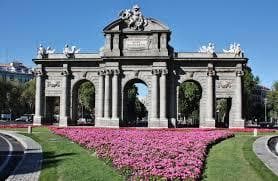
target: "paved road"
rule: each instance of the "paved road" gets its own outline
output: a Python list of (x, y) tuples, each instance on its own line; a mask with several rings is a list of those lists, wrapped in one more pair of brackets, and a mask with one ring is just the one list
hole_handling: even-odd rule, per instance
[(11, 137), (3, 134), (0, 134), (0, 180), (2, 180), (6, 179), (15, 168), (19, 162), (22, 158), (23, 157), (24, 149), (23, 147), (18, 141)]

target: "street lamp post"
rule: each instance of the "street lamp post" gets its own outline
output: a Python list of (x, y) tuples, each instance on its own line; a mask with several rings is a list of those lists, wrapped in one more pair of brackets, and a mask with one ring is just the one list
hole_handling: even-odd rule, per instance
[(265, 108), (265, 122), (267, 122), (267, 98), (264, 98)]

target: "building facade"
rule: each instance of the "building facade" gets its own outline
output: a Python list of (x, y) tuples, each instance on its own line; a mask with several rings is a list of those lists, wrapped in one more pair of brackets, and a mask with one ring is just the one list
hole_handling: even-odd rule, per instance
[(34, 75), (32, 69), (28, 68), (21, 63), (17, 61), (13, 61), (13, 62), (6, 64), (0, 64), (0, 77), (2, 80), (9, 81), (17, 81), (20, 83), (24, 83), (29, 81), (34, 78)]
[(202, 96), (200, 100), (199, 117), (199, 126), (205, 128), (215, 128), (215, 105), (216, 99), (220, 98), (232, 100), (229, 115), (229, 127), (244, 127), (244, 121), (242, 117), (242, 79), (244, 66), (247, 62), (239, 48), (235, 46), (222, 53), (216, 53), (212, 44), (202, 47), (199, 52), (176, 52), (169, 44), (171, 33), (169, 28), (157, 20), (144, 17), (138, 6), (134, 6), (132, 10), (125, 10), (120, 14), (120, 18), (111, 23), (104, 28), (105, 42), (99, 53), (79, 53), (74, 46), (71, 50), (67, 45), (62, 53), (51, 53), (42, 48), (38, 51), (38, 57), (32, 60), (37, 64), (36, 71), (36, 107), (34, 125), (40, 125), (44, 123), (45, 116), (48, 112), (51, 100), (54, 96), (60, 100), (60, 115), (59, 126), (76, 125), (77, 113), (77, 89), (83, 81), (90, 81), (96, 88), (95, 110), (96, 114), (95, 127), (119, 127), (121, 122), (125, 119), (126, 105), (126, 87), (132, 83), (144, 83), (148, 88), (147, 104), (148, 114), (148, 128), (160, 128), (175, 127), (178, 115), (179, 85), (186, 81), (192, 81), (198, 84), (202, 90)]

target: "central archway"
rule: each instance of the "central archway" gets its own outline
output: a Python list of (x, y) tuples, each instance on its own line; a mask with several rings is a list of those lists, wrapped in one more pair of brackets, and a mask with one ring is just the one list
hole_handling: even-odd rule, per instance
[(74, 85), (72, 92), (72, 120), (73, 124), (78, 125), (94, 125), (95, 117), (95, 87), (94, 85), (91, 81), (84, 79), (79, 81)]
[(123, 92), (123, 118), (120, 123), (121, 128), (122, 127), (147, 127), (148, 125), (148, 87), (146, 83), (140, 79), (133, 79), (129, 81), (128, 81), (124, 87)]
[(200, 101), (202, 97), (202, 90), (201, 86), (197, 81), (191, 80), (187, 80), (183, 82), (182, 82), (179, 87), (178, 100), (178, 116), (177, 127), (199, 127), (200, 121)]

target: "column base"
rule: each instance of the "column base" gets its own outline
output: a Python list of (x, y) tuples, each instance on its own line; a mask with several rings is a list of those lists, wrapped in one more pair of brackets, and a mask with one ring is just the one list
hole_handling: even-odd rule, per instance
[(60, 117), (59, 123), (59, 127), (67, 127), (68, 126), (68, 122), (69, 118), (65, 116), (66, 117)]
[(107, 127), (119, 128), (119, 118), (112, 118), (108, 120), (107, 122), (107, 124), (108, 122)]
[(176, 118), (170, 118), (170, 123), (169, 127), (172, 127), (176, 128)]
[(97, 119), (96, 117), (95, 123), (95, 127), (106, 127), (107, 123), (104, 119), (103, 117), (98, 117)]
[(245, 126), (245, 120), (241, 119), (236, 119), (238, 120), (235, 120), (229, 123), (229, 128), (244, 128)]
[(37, 126), (41, 126), (42, 124), (42, 116), (34, 116), (33, 121), (33, 125)]
[(115, 128), (119, 128), (119, 118), (106, 118), (100, 117), (98, 118), (97, 118), (95, 123), (95, 127), (100, 127)]
[(148, 123), (148, 127), (151, 128), (168, 128), (168, 119), (166, 118), (162, 119), (156, 118), (150, 118), (149, 122)]
[(200, 128), (215, 128), (215, 119), (207, 119), (203, 122), (200, 122)]

